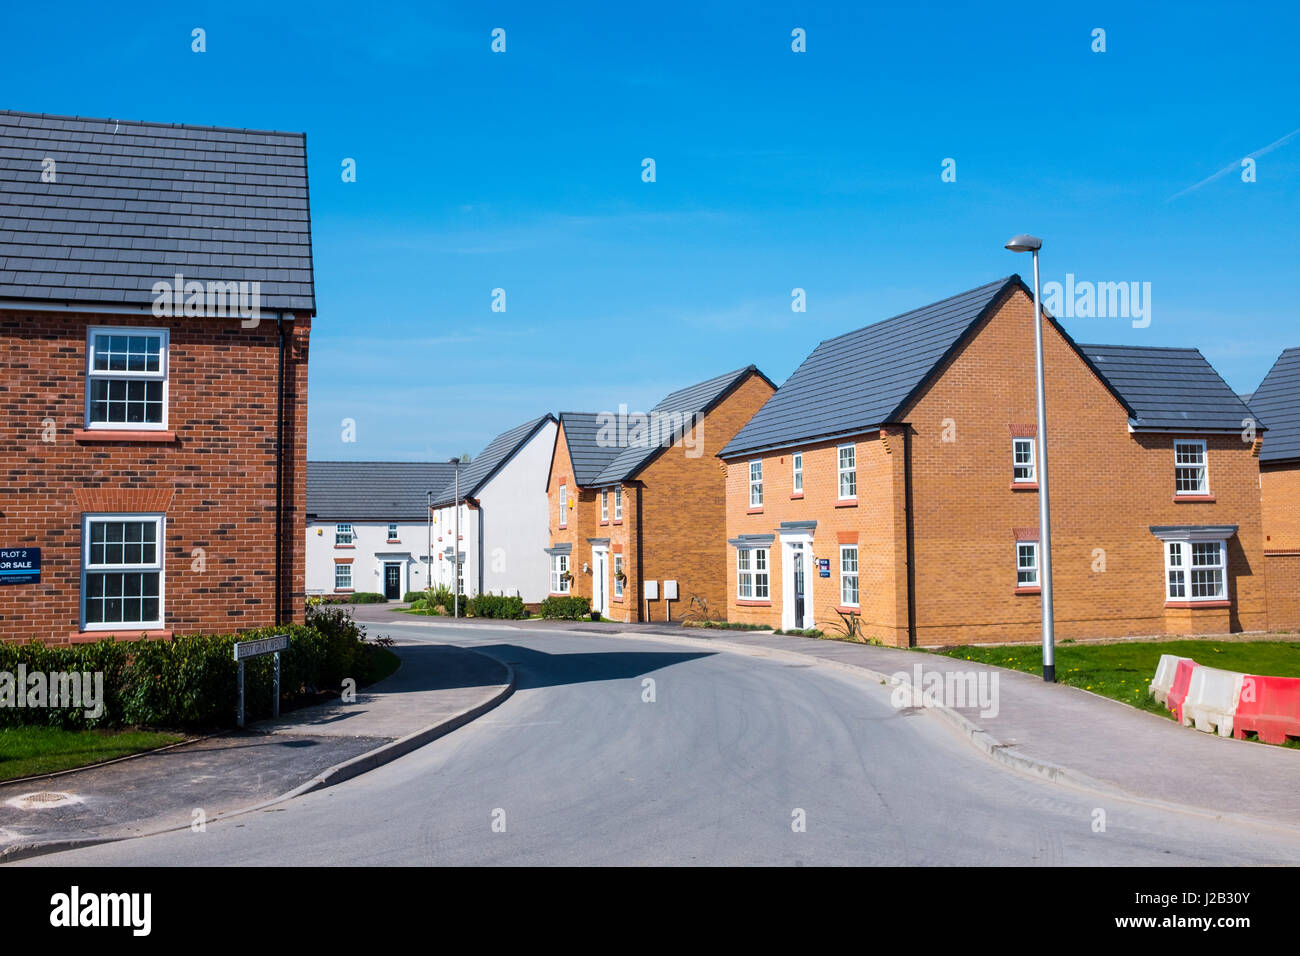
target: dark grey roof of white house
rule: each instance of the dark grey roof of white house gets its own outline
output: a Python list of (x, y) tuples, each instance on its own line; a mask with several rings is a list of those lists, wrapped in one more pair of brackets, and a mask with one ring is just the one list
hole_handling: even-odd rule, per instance
[(1014, 275), (923, 307), (822, 342), (718, 455), (723, 458), (819, 438), (858, 433), (894, 420), (933, 370), (963, 338), (1013, 287), (1025, 288), (1019, 276)]
[[(493, 439), (469, 464), (460, 466), (459, 489), (461, 499), (475, 496), (500, 470), (546, 423), (555, 421), (554, 416), (548, 413), (504, 432)], [(450, 505), (456, 501), (456, 479), (453, 467), (448, 464), (451, 477), (444, 488), (434, 498), (434, 506)]]
[(1254, 420), (1254, 414), (1196, 348), (1142, 347), (1123, 345), (1078, 345), (1080, 349), (1131, 409), (1130, 424), (1136, 430), (1172, 430), (1241, 431), (1243, 420)]
[[(176, 274), (202, 282), (260, 281), (260, 309), (315, 312), (305, 134), (231, 129), (0, 111), (0, 299), (41, 300), (62, 303), (152, 305), (154, 282), (173, 281)], [(42, 180), (48, 159), (54, 161), (52, 183)]]
[(775, 385), (753, 364), (670, 393), (649, 412), (649, 423), (659, 422), (663, 425), (650, 424), (641, 434), (646, 438), (644, 443), (637, 440), (631, 428), (626, 434), (626, 443), (593, 481), (595, 486), (615, 484), (632, 479), (662, 451), (680, 438), (686, 429), (674, 427), (677, 421), (683, 421), (688, 429), (696, 415), (706, 414), (751, 373), (759, 375), (775, 389)]
[(436, 495), (452, 476), (453, 466), (448, 462), (386, 462), (308, 461), (307, 466), (307, 514), (320, 519), (393, 521), (404, 520), (425, 520), (427, 513), (427, 493), (431, 491)]
[(564, 431), (568, 452), (573, 468), (573, 479), (578, 486), (589, 487), (605, 468), (623, 449), (615, 442), (608, 442), (603, 438), (598, 441), (599, 413), (561, 412), (558, 420)]
[(1249, 406), (1269, 429), (1260, 454), (1261, 461), (1280, 461), (1300, 458), (1300, 348), (1288, 348), (1282, 352), (1249, 401)]

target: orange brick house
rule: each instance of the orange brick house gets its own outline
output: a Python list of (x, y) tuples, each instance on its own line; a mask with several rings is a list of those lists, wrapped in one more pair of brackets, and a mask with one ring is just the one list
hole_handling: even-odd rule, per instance
[(0, 508), (0, 639), (56, 643), (229, 632), (303, 619), (308, 339), (315, 308), (305, 135), (0, 112), (0, 433), (6, 477)]
[(1290, 348), (1283, 351), (1256, 391), (1245, 399), (1267, 430), (1259, 458), (1259, 480), (1264, 538), (1264, 561), (1268, 586), (1268, 625), (1270, 629), (1292, 629), (1300, 627), (1300, 348)]
[(715, 617), (726, 614), (725, 482), (716, 454), (775, 392), (775, 384), (752, 365), (671, 393), (648, 413), (562, 413), (547, 483), (550, 514), (551, 595), (585, 596), (606, 617), (626, 622), (678, 618), (687, 613)]
[[(727, 467), (728, 615), (734, 621), (836, 630), (855, 619), (866, 636), (897, 646), (1036, 639), (1040, 628), (1033, 294), (1014, 276), (823, 342), (720, 454)], [(1176, 633), (1212, 633), (1263, 628), (1266, 619), (1261, 518), (1256, 484), (1258, 443), (1243, 441), (1241, 422), (1251, 413), (1196, 350), (1076, 345), (1051, 316), (1043, 315), (1052, 492), (1053, 579), (1057, 638)]]

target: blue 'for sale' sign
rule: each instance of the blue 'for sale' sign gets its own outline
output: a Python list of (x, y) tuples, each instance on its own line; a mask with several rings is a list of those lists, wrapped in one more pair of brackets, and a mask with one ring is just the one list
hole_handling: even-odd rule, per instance
[(0, 550), (0, 585), (32, 583), (39, 583), (40, 578), (41, 552), (39, 548), (10, 548)]

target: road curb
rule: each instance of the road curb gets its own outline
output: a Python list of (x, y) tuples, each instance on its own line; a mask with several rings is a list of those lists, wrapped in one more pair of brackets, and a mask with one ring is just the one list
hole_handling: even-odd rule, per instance
[[(452, 645), (462, 650), (491, 660), (505, 669), (507, 682), (489, 699), (437, 723), (385, 743), (365, 753), (331, 766), (304, 783), (280, 795), (254, 805), (212, 817), (210, 822), (224, 821), (239, 816), (263, 810), (302, 795), (334, 786), (391, 762), (465, 725), (498, 706), (514, 693), (517, 675), (510, 664), (469, 648)], [(103, 844), (119, 842), (190, 829), (189, 823), (124, 836), (101, 836), (10, 845), (0, 849), (0, 865), (19, 860)]]
[[(1156, 809), (1192, 815), (1217, 821), (1281, 830), (1290, 833), (1300, 833), (1300, 826), (1244, 814), (1231, 814), (1133, 793), (1078, 771), (1025, 754), (1000, 741), (954, 709), (940, 704), (927, 703), (921, 710), (934, 713), (988, 758), (1016, 772), (1098, 796), (1135, 803)], [(892, 687), (913, 686), (910, 681), (863, 666), (817, 656), (806, 652), (739, 644), (723, 640), (656, 635), (642, 635), (632, 630), (618, 635), (695, 647), (714, 647), (751, 656), (793, 659), (801, 663), (809, 661)]]

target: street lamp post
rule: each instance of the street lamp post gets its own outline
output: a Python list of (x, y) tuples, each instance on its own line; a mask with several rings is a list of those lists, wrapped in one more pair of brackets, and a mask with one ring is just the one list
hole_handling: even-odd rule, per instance
[(1004, 247), (1016, 253), (1028, 251), (1032, 253), (1034, 280), (1034, 324), (1036, 371), (1037, 439), (1037, 468), (1039, 515), (1039, 564), (1041, 604), (1043, 680), (1047, 682), (1055, 682), (1054, 653), (1054, 612), (1052, 588), (1050, 515), (1042, 326), (1039, 285), (1039, 253), (1042, 243), (1040, 238), (1024, 234), (1013, 237)]
[(459, 471), (460, 457), (449, 460), (454, 464), (455, 526), (453, 544), (453, 581), (454, 603), (454, 618), (458, 618), (459, 609), (460, 577), (461, 573), (460, 564), (460, 511), (461, 506), (459, 492)]
[(431, 503), (432, 495), (432, 490), (426, 492), (427, 502), (427, 528), (428, 534), (426, 564), (426, 592), (432, 588), (432, 507)]

